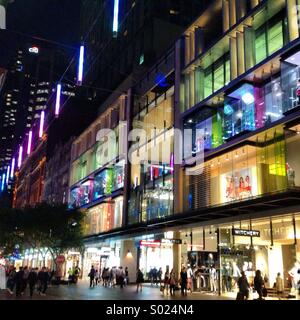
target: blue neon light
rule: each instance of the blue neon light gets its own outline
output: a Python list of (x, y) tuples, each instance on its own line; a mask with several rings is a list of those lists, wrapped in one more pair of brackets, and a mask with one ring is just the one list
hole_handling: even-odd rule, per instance
[(167, 87), (168, 85), (167, 80), (165, 75), (161, 73), (158, 73), (156, 76), (155, 81), (158, 86), (163, 87)]
[(119, 7), (119, 0), (114, 0), (114, 9), (113, 26), (113, 34), (115, 38), (117, 36), (118, 28), (118, 23)]
[(227, 103), (224, 107), (224, 111), (225, 115), (229, 115), (228, 116), (232, 114), (233, 114), (234, 111), (232, 107), (228, 104)]
[(2, 175), (1, 187), (1, 191), (5, 190), (4, 189), (6, 177), (6, 175), (4, 172)]

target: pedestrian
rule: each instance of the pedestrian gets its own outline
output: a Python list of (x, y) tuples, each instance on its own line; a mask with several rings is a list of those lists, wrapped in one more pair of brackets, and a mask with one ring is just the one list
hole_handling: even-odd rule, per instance
[(125, 284), (128, 285), (129, 283), (129, 274), (128, 267), (125, 267)]
[(8, 292), (11, 294), (13, 294), (14, 289), (16, 281), (16, 268), (12, 266), (11, 266), (8, 272), (7, 287)]
[(187, 272), (185, 267), (183, 267), (180, 274), (181, 291), (182, 296), (183, 295), (187, 295)]
[(193, 271), (190, 265), (188, 265), (187, 274), (187, 288), (190, 292), (191, 294), (193, 291), (193, 280), (194, 276)]
[(0, 290), (2, 290), (6, 289), (6, 272), (4, 267), (1, 263), (0, 266)]
[(284, 291), (284, 286), (283, 277), (282, 279), (281, 275), (279, 271), (277, 274), (275, 286), (276, 286), (276, 290), (279, 301), (283, 295)]
[(259, 296), (258, 300), (264, 300), (263, 298), (263, 294), (264, 282), (262, 277), (261, 272), (260, 270), (257, 270), (256, 273), (254, 280), (254, 288), (257, 292)]
[(72, 268), (69, 268), (68, 273), (68, 284), (72, 283), (73, 281), (73, 272)]
[(90, 288), (95, 286), (95, 281), (94, 283), (95, 276), (95, 272), (96, 272), (93, 265), (92, 265), (91, 269), (88, 276), (89, 276), (90, 280)]
[(159, 284), (161, 284), (162, 276), (162, 268), (160, 267), (157, 273), (157, 275), (156, 280), (157, 278), (156, 283), (156, 285), (159, 280)]
[(38, 291), (40, 295), (44, 296), (46, 295), (46, 291), (48, 287), (48, 282), (49, 278), (48, 271), (46, 267), (44, 267), (39, 271), (38, 276), (38, 283), (39, 281)]
[(141, 292), (142, 290), (144, 280), (144, 276), (141, 270), (139, 269), (138, 268), (137, 273), (136, 280), (137, 288), (136, 292), (140, 291), (139, 290), (139, 288)]
[(80, 273), (80, 268), (77, 266), (76, 265), (74, 272), (74, 279), (75, 285), (78, 281), (78, 280)]
[(125, 277), (125, 273), (123, 268), (121, 265), (119, 268), (119, 280), (120, 288), (123, 288), (124, 286)]
[(170, 295), (173, 296), (175, 295), (176, 279), (175, 273), (173, 269), (172, 269), (170, 273)]
[(23, 288), (24, 276), (24, 272), (23, 267), (20, 267), (18, 273), (17, 271), (15, 279), (16, 287), (16, 297), (19, 297), (21, 294)]
[(154, 267), (152, 271), (153, 277), (153, 283), (157, 284), (156, 285), (157, 287), (158, 283), (158, 280), (157, 282), (158, 276), (158, 271), (156, 267)]
[(36, 269), (32, 268), (29, 273), (28, 277), (28, 281), (30, 293), (30, 298), (32, 298), (35, 286), (36, 286), (38, 278), (37, 271), (37, 267)]
[(27, 284), (29, 273), (30, 272), (27, 266), (25, 266), (24, 269), (23, 281), (23, 285), (21, 290), (21, 294), (23, 295), (27, 287)]
[(95, 285), (97, 286), (98, 285), (99, 277), (99, 273), (97, 269), (96, 268), (95, 275)]
[(168, 267), (167, 265), (166, 270), (164, 277), (164, 294), (165, 292), (167, 296), (169, 295), (170, 287), (170, 278), (169, 265)]
[(239, 290), (237, 298), (237, 300), (248, 300), (249, 298), (249, 289), (250, 287), (246, 276), (244, 271), (241, 272), (241, 276), (238, 280), (238, 286)]

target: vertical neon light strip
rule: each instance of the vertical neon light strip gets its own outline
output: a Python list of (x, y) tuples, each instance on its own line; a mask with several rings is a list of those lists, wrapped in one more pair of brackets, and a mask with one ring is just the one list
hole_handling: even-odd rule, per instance
[(22, 163), (22, 160), (23, 148), (24, 147), (20, 146), (19, 151), (18, 164), (18, 168), (20, 168)]
[(32, 130), (30, 130), (29, 132), (28, 141), (27, 150), (27, 154), (28, 156), (31, 152), (32, 138)]
[(39, 138), (42, 138), (43, 135), (44, 125), (45, 112), (43, 111), (41, 112), (40, 121), (39, 136)]
[(7, 167), (6, 180), (6, 184), (8, 184), (10, 172), (10, 166)]
[(82, 84), (83, 78), (83, 73), (84, 57), (84, 53), (85, 49), (83, 45), (80, 48), (79, 63), (78, 67), (78, 71), (77, 84), (80, 85)]
[(150, 166), (150, 178), (152, 182), (154, 178), (154, 171), (153, 166)]
[(60, 111), (60, 107), (61, 95), (61, 84), (57, 84), (56, 93), (56, 99), (55, 112), (55, 116), (58, 116)]
[(1, 187), (1, 191), (5, 190), (4, 189), (5, 182), (5, 178), (6, 176), (4, 172), (2, 175)]
[(175, 172), (174, 171), (174, 153), (171, 153), (170, 161), (171, 173)]
[(118, 28), (118, 23), (119, 7), (119, 0), (114, 0), (114, 10), (113, 27), (113, 36), (115, 37), (117, 36)]
[(15, 163), (15, 158), (12, 159), (11, 170), (10, 177), (13, 178), (14, 177)]

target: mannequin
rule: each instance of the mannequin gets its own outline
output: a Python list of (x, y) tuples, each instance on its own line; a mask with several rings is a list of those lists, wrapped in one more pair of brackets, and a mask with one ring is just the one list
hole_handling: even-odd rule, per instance
[(289, 164), (290, 163), (286, 163), (286, 168), (288, 180), (288, 185), (291, 186), (295, 186), (295, 172)]
[(0, 266), (0, 290), (2, 290), (6, 289), (6, 275), (4, 266), (1, 263)]
[(217, 290), (216, 286), (217, 278), (217, 273), (215, 268), (212, 264), (209, 270), (210, 287), (210, 289), (212, 292), (216, 292)]
[(232, 270), (233, 278), (235, 282), (235, 287), (237, 284), (238, 280), (241, 276), (241, 274), (240, 270), (237, 265), (235, 260), (234, 262), (233, 260), (232, 265)]
[(291, 294), (295, 293), (295, 292), (297, 289), (299, 276), (298, 271), (300, 267), (300, 265), (298, 261), (296, 261), (293, 267), (288, 273), (291, 278), (291, 282), (292, 286), (291, 290)]

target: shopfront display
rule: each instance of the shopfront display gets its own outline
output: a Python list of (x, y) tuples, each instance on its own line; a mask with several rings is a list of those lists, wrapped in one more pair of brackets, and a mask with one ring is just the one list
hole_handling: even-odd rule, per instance
[(169, 267), (170, 272), (173, 267), (173, 243), (165, 243), (160, 240), (153, 240), (141, 240), (139, 243), (140, 251), (140, 255), (139, 266), (142, 271), (145, 275), (148, 275), (150, 270), (155, 267), (158, 271), (161, 267), (164, 275), (167, 267)]

